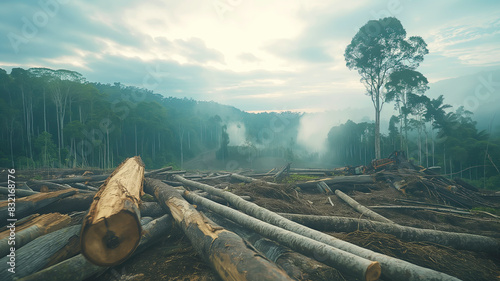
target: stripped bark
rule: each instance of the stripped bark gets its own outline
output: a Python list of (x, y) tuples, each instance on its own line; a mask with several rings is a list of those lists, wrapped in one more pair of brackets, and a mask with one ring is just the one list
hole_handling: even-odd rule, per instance
[(422, 210), (435, 211), (452, 213), (473, 215), (471, 214), (474, 214), (468, 211), (463, 211), (454, 209), (446, 208), (431, 207), (415, 206), (397, 206), (393, 205), (395, 206), (369, 206), (370, 208), (377, 209), (395, 209), (402, 210), (400, 209), (413, 210)]
[[(109, 268), (95, 265), (87, 260), (81, 253), (75, 256), (23, 278), (18, 281), (61, 280), (81, 281), (92, 277), (98, 275)], [(165, 215), (150, 222), (143, 226), (141, 241), (133, 255), (135, 255), (141, 252), (165, 236), (173, 227), (172, 220), (170, 215)]]
[[(16, 222), (15, 227), (15, 246), (17, 250), (36, 238), (51, 232), (61, 229), (70, 223), (71, 219), (68, 215), (62, 215), (58, 213), (50, 213), (52, 214), (47, 214), (36, 216), (32, 219), (22, 223)], [(11, 232), (10, 228), (0, 233), (0, 256), (6, 256), (10, 250), (9, 239)]]
[(141, 237), (141, 230), (139, 204), (142, 193), (142, 187), (144, 176), (144, 165), (139, 156), (125, 160), (110, 176), (96, 194), (92, 203), (88, 214), (85, 218), (83, 222), (81, 234), (81, 240), (82, 254), (94, 264), (104, 266), (109, 266), (121, 263), (131, 255), (138, 245)]
[(175, 176), (176, 180), (180, 181), (187, 185), (198, 188), (226, 199), (233, 206), (246, 213), (264, 221), (288, 230), (313, 239), (370, 260), (378, 261), (382, 267), (382, 276), (388, 279), (393, 280), (460, 280), (446, 274), (412, 264), (408, 262), (391, 257), (360, 247), (326, 234), (309, 228), (286, 219), (279, 215), (255, 204), (244, 200), (229, 192), (217, 189), (211, 186), (188, 180), (180, 176)]
[[(34, 213), (41, 208), (50, 204), (57, 201), (58, 199), (70, 196), (76, 193), (78, 191), (75, 189), (69, 189), (67, 190), (62, 190), (53, 192), (45, 193), (39, 193), (24, 197), (18, 200), (15, 200), (15, 218), (19, 219)], [(14, 203), (10, 201), (5, 201), (0, 204), (0, 225), (3, 226), (7, 223), (7, 218), (9, 218), (9, 203)]]
[(210, 222), (193, 208), (194, 207), (184, 200), (178, 191), (158, 180), (147, 178), (145, 181), (145, 190), (152, 195), (153, 193), (163, 208), (169, 208), (174, 219), (190, 240), (194, 248), (200, 256), (204, 258), (216, 271), (223, 280), (253, 280), (257, 281), (270, 280), (291, 280), (286, 274), (274, 264), (249, 247), (241, 238), (232, 232), (226, 230)]
[(358, 212), (373, 219), (374, 220), (387, 223), (394, 223), (393, 221), (388, 219), (381, 215), (371, 210), (360, 204), (356, 201), (341, 191), (339, 190), (335, 190), (335, 194), (341, 199)]
[(351, 232), (359, 230), (364, 231), (372, 231), (389, 234), (406, 241), (425, 241), (455, 248), (461, 250), (466, 250), (484, 252), (495, 254), (500, 253), (500, 242), (496, 239), (490, 237), (472, 234), (451, 232), (428, 229), (423, 229), (405, 226), (389, 223), (377, 222), (363, 219), (349, 218), (345, 217), (290, 214), (280, 213), (280, 215), (303, 225), (322, 231)]
[(202, 197), (198, 196), (192, 192), (185, 192), (184, 195), (187, 199), (239, 224), (244, 227), (252, 230), (268, 238), (276, 241), (302, 254), (310, 256), (318, 256), (325, 257), (322, 262), (348, 274), (352, 275), (363, 280), (377, 280), (380, 276), (380, 264), (335, 248), (314, 240), (297, 234), (264, 222), (242, 213), (230, 208), (211, 201)]

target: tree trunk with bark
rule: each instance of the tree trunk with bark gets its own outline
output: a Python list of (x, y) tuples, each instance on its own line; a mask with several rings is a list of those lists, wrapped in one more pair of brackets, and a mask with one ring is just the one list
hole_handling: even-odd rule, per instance
[[(19, 281), (59, 280), (83, 281), (84, 280), (100, 274), (109, 268), (109, 267), (98, 266), (88, 261), (82, 254), (78, 254), (78, 255), (51, 266), (21, 279)], [(143, 251), (166, 235), (173, 227), (172, 219), (170, 215), (165, 215), (150, 222), (143, 226), (141, 241), (133, 255), (135, 255)]]
[(393, 221), (388, 219), (381, 215), (373, 211), (358, 203), (358, 202), (339, 190), (335, 190), (335, 194), (341, 199), (358, 212), (373, 219), (374, 220), (387, 223), (394, 223)]
[(389, 223), (377, 222), (363, 219), (349, 218), (345, 217), (290, 214), (280, 213), (281, 216), (317, 230), (324, 231), (346, 232), (361, 231), (372, 231), (389, 234), (406, 241), (425, 241), (455, 248), (461, 250), (466, 250), (484, 252), (495, 254), (500, 253), (500, 242), (496, 239), (485, 236), (471, 234), (450, 232), (428, 229), (423, 229), (405, 226)]
[(149, 194), (154, 194), (157, 199), (164, 209), (169, 209), (174, 219), (190, 240), (194, 248), (200, 256), (204, 258), (216, 271), (223, 280), (253, 280), (257, 281), (270, 280), (291, 280), (284, 271), (252, 249), (237, 235), (220, 227), (209, 221), (203, 216), (191, 205), (182, 198), (178, 191), (158, 180), (147, 178), (145, 181), (145, 189)]
[(85, 218), (83, 222), (81, 234), (81, 240), (82, 254), (94, 264), (104, 266), (109, 266), (121, 263), (131, 255), (139, 243), (141, 235), (140, 213), (139, 209), (140, 197), (143, 193), (144, 165), (139, 156), (125, 160), (110, 176), (96, 194), (92, 203), (88, 214)]
[(236, 195), (226, 191), (217, 189), (211, 186), (184, 179), (183, 177), (176, 175), (175, 179), (182, 182), (187, 185), (201, 189), (207, 192), (221, 197), (228, 201), (231, 205), (245, 213), (269, 223), (285, 229), (345, 251), (359, 256), (369, 260), (378, 261), (382, 267), (382, 275), (391, 280), (453, 280), (458, 281), (459, 279), (446, 274), (422, 267), (360, 247), (326, 234), (309, 228), (297, 223), (290, 221), (279, 215), (255, 204), (244, 200), (240, 198)]
[[(49, 213), (51, 214), (37, 215), (32, 218), (32, 219), (24, 221), (17, 221), (15, 225), (15, 241), (14, 239), (16, 249), (18, 249), (35, 239), (48, 233), (61, 229), (70, 223), (71, 219), (68, 215), (62, 215), (58, 213)], [(11, 246), (9, 244), (9, 238), (11, 233), (10, 228), (0, 233), (0, 256), (6, 256), (9, 252)]]
[(256, 179), (249, 177), (244, 176), (237, 174), (231, 174), (231, 178), (232, 178), (248, 183), (254, 182), (261, 183), (271, 186), (277, 186), (277, 184), (275, 183), (264, 181)]
[[(59, 230), (37, 238), (15, 252), (15, 274), (2, 272), (2, 280), (13, 280), (14, 277), (19, 278), (29, 275), (38, 271), (48, 265), (57, 263), (77, 254), (79, 250), (78, 236), (80, 229), (80, 225), (76, 225), (65, 228)], [(9, 264), (10, 257), (8, 255), (1, 259), (0, 262), (3, 265)]]
[(316, 187), (318, 183), (322, 181), (329, 185), (337, 185), (335, 184), (350, 185), (371, 184), (375, 183), (374, 178), (370, 175), (359, 175), (355, 176), (341, 176), (329, 178), (318, 180), (314, 180), (295, 184), (299, 187), (305, 189), (312, 189)]
[[(7, 222), (7, 218), (13, 218), (20, 219), (36, 212), (43, 207), (55, 202), (61, 198), (67, 197), (73, 195), (78, 191), (75, 189), (68, 189), (59, 191), (46, 193), (39, 193), (22, 198), (13, 202), (8, 200), (0, 203), (0, 226), (4, 226)], [(10, 203), (15, 203), (15, 212), (9, 212)], [(11, 213), (14, 216), (10, 216)]]

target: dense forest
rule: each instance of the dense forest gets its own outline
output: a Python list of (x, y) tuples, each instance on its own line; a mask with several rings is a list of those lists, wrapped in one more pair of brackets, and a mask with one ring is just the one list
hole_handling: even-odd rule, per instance
[[(112, 85), (89, 82), (80, 74), (74, 71), (39, 68), (24, 69), (15, 67), (10, 73), (0, 68), (0, 117), (1, 133), (0, 166), (27, 169), (51, 167), (87, 167), (112, 168), (129, 156), (140, 155), (148, 168), (154, 168), (171, 165), (181, 168), (185, 167), (234, 169), (244, 167), (257, 169), (284, 163), (293, 162), (301, 165), (318, 166), (368, 165), (375, 156), (374, 145), (375, 123), (348, 121), (344, 124), (328, 128), (327, 151), (321, 153), (309, 151), (297, 143), (297, 136), (302, 133), (300, 121), (303, 114), (290, 112), (253, 114), (213, 102), (162, 96), (148, 90), (116, 83)], [(442, 166), (442, 173), (454, 177), (462, 177), (482, 187), (493, 189), (500, 187), (500, 173), (498, 169), (500, 154), (500, 136), (477, 130), (472, 114), (462, 107), (454, 109), (447, 105), (443, 97), (429, 99), (422, 93), (405, 99), (406, 104), (401, 104), (402, 98), (392, 97), (399, 114), (392, 117), (388, 125), (388, 133), (381, 136), (382, 158), (397, 150), (405, 151), (410, 159), (423, 166)]]

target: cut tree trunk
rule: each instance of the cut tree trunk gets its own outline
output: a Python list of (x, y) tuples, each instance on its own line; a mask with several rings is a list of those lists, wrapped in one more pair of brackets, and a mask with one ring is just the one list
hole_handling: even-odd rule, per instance
[[(6, 201), (0, 203), (0, 225), (3, 226), (7, 223), (7, 219), (12, 218), (20, 219), (26, 216), (37, 212), (37, 210), (54, 202), (61, 198), (67, 197), (73, 195), (78, 191), (75, 189), (67, 189), (53, 192), (45, 193), (39, 193), (28, 196), (14, 201), (16, 202)], [(15, 203), (15, 211), (13, 212), (13, 216), (10, 216), (11, 212), (9, 210), (9, 203)]]
[(275, 174), (274, 179), (276, 182), (280, 182), (289, 174), (290, 168), (291, 163), (288, 163), (284, 166)]
[(223, 217), (212, 212), (209, 211), (204, 214), (218, 224), (229, 230), (234, 232), (249, 242), (269, 259), (284, 269), (289, 276), (296, 280), (311, 280), (320, 281), (341, 280), (343, 279), (341, 274), (338, 270), (319, 262), (314, 259), (293, 251), (289, 248), (283, 246), (233, 222)]
[(315, 188), (318, 182), (322, 181), (329, 185), (338, 184), (352, 185), (365, 184), (372, 184), (375, 182), (373, 177), (370, 175), (359, 175), (355, 176), (341, 176), (329, 178), (325, 178), (320, 180), (315, 180), (309, 181), (302, 183), (297, 183), (296, 185), (301, 188), (306, 189), (311, 189)]
[[(21, 221), (16, 222), (14, 231), (15, 235), (12, 239), (14, 241), (16, 249), (20, 248), (36, 238), (51, 232), (61, 229), (70, 223), (71, 219), (68, 215), (62, 215), (58, 213), (51, 213), (37, 216), (29, 220), (20, 223)], [(0, 233), (0, 256), (6, 256), (9, 252), (11, 247), (8, 243), (11, 232), (11, 230), (9, 229)]]
[[(16, 188), (15, 193), (16, 198), (24, 197), (39, 193), (39, 192), (27, 190), (21, 189), (17, 189)], [(9, 195), (10, 193), (8, 188), (6, 187), (0, 187), (0, 194)]]
[[(35, 181), (39, 184), (51, 184), (49, 183), (63, 184), (78, 183), (93, 182), (105, 180), (109, 177), (109, 174), (105, 174), (101, 175), (89, 176), (73, 177), (56, 179)], [(30, 184), (30, 182), (27, 183)]]
[(291, 280), (284, 271), (252, 249), (237, 235), (220, 227), (209, 221), (204, 217), (191, 205), (182, 198), (178, 191), (158, 180), (147, 178), (145, 181), (145, 189), (149, 194), (154, 194), (157, 199), (164, 209), (169, 208), (174, 219), (184, 232), (199, 255), (205, 259), (216, 271), (223, 280), (253, 280), (257, 281), (270, 280)]
[(466, 250), (484, 252), (495, 254), (500, 253), (500, 242), (494, 238), (472, 234), (449, 232), (429, 229), (425, 229), (403, 226), (397, 224), (378, 222), (362, 219), (342, 217), (293, 214), (286, 214), (280, 213), (280, 215), (303, 225), (322, 231), (351, 232), (359, 230), (364, 231), (372, 231), (394, 235), (396, 237), (403, 240), (412, 242), (415, 241), (425, 241), (455, 248), (461, 250)]
[(264, 222), (242, 213), (235, 210), (199, 196), (192, 192), (185, 192), (184, 196), (189, 200), (239, 224), (256, 232), (268, 238), (276, 241), (302, 254), (310, 256), (320, 256), (324, 258), (322, 262), (339, 270), (363, 280), (377, 280), (380, 276), (381, 271), (379, 263), (371, 261), (311, 239)]
[(391, 206), (370, 206), (370, 208), (377, 209), (395, 209), (400, 210), (404, 209), (409, 210), (422, 210), (435, 211), (452, 213), (473, 215), (471, 214), (474, 214), (468, 211), (464, 211), (447, 208), (430, 207), (416, 206), (398, 206), (395, 205)]
[[(248, 183), (254, 182), (258, 183), (262, 183), (271, 186), (277, 186), (277, 184), (275, 183), (265, 181), (248, 177), (233, 173), (232, 175), (231, 173), (231, 178), (232, 178)], [(173, 177), (176, 178), (177, 174)]]
[(88, 210), (93, 200), (95, 193), (75, 193), (77, 194), (60, 199), (53, 203), (44, 207), (39, 209), (38, 212), (42, 214), (45, 213), (59, 212), (60, 213), (68, 213), (78, 211), (84, 211)]
[[(77, 254), (79, 250), (78, 236), (80, 229), (80, 225), (75, 225), (58, 230), (35, 239), (23, 247), (15, 251), (15, 274), (10, 274), (2, 273), (2, 280), (13, 280), (14, 277), (19, 278), (26, 276), (38, 271), (48, 265), (59, 262)], [(9, 264), (10, 254), (1, 259), (0, 262), (3, 265)]]
[(102, 266), (109, 266), (121, 263), (131, 255), (139, 243), (141, 235), (140, 213), (139, 209), (140, 197), (142, 193), (144, 174), (144, 165), (139, 156), (125, 160), (110, 176), (96, 194), (92, 203), (88, 214), (85, 218), (82, 225), (81, 240), (82, 254), (94, 264)]
[(387, 223), (394, 223), (394, 222), (373, 211), (358, 203), (358, 202), (339, 190), (335, 190), (335, 194), (341, 199), (358, 212), (373, 219), (374, 220)]
[[(25, 277), (18, 281), (28, 281), (51, 280), (62, 280), (81, 281), (97, 275), (108, 269), (108, 267), (103, 267), (95, 265), (87, 260), (81, 253), (73, 257)], [(143, 226), (141, 241), (133, 255), (135, 255), (143, 251), (166, 235), (173, 228), (172, 220), (170, 215), (165, 215), (150, 222)]]
[(217, 189), (211, 186), (188, 180), (182, 177), (177, 175), (175, 179), (182, 182), (187, 185), (201, 189), (207, 192), (221, 197), (227, 200), (231, 205), (240, 210), (261, 220), (323, 243), (330, 245), (334, 247), (359, 256), (369, 260), (378, 261), (382, 267), (382, 275), (391, 280), (460, 280), (456, 278), (446, 274), (412, 264), (408, 262), (391, 257), (360, 247), (326, 234), (309, 228), (289, 220), (255, 204), (244, 200), (240, 198), (236, 195), (226, 191)]

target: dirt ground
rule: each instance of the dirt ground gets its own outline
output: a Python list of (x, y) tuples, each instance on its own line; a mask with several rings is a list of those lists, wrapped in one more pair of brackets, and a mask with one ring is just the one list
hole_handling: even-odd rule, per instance
[[(328, 234), (371, 250), (452, 275), (463, 280), (500, 280), (500, 257), (483, 253), (464, 251), (425, 242), (411, 242), (403, 241), (391, 235), (364, 231), (347, 233), (337, 232)], [(179, 233), (173, 233), (148, 249), (123, 263), (108, 270), (102, 275), (91, 280), (138, 280), (220, 280), (216, 273), (202, 260), (197, 256), (186, 237)], [(205, 183), (229, 190), (239, 195), (251, 196), (253, 202), (274, 212), (365, 218), (333, 194), (322, 194), (300, 190), (293, 184), (284, 184), (277, 187), (271, 187), (261, 183), (244, 183), (222, 179), (204, 182)], [(423, 210), (390, 210), (376, 209), (378, 213), (402, 225), (423, 228), (483, 235), (500, 239), (500, 219), (485, 214), (465, 215)], [(403, 193), (382, 182), (356, 189), (364, 191), (345, 192), (364, 206), (383, 205), (404, 205), (399, 199), (408, 200), (423, 201), (422, 194)], [(355, 280), (347, 276), (341, 276), (336, 280)], [(29, 178), (35, 175), (25, 173), (22, 177)], [(500, 204), (498, 197), (491, 203)], [(48, 173), (41, 177), (54, 177)], [(429, 199), (424, 202), (433, 203)], [(333, 203), (333, 207), (328, 199)]]

